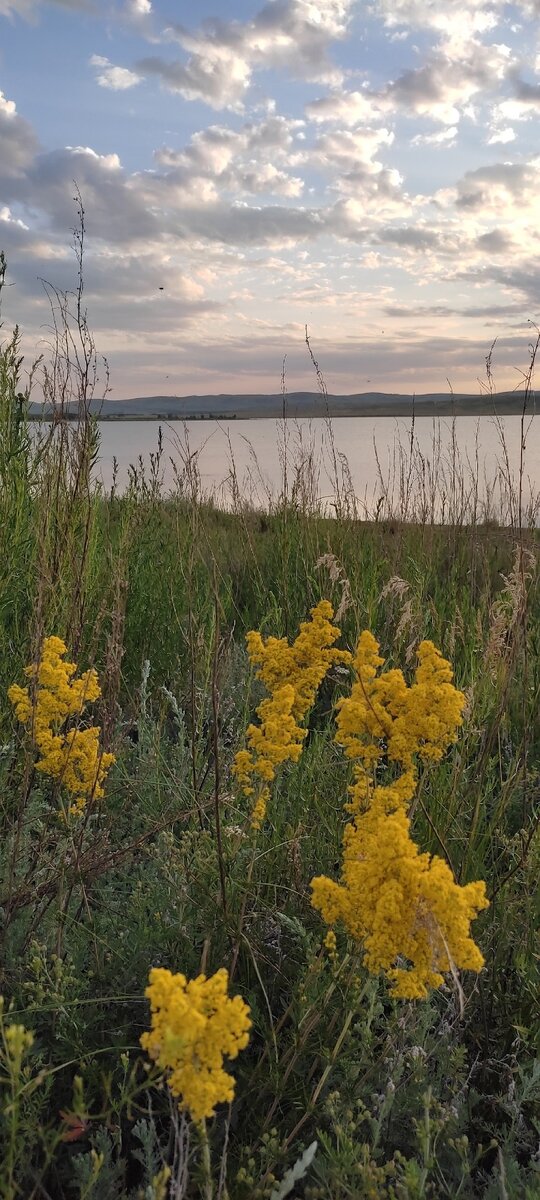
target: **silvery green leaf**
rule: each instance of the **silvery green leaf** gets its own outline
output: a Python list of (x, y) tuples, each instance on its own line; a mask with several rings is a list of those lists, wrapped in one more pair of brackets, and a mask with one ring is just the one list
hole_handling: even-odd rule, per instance
[(270, 1200), (282, 1200), (289, 1195), (295, 1184), (304, 1178), (315, 1156), (318, 1144), (317, 1141), (313, 1141), (303, 1154), (291, 1168), (286, 1173), (281, 1183), (274, 1188), (271, 1194)]

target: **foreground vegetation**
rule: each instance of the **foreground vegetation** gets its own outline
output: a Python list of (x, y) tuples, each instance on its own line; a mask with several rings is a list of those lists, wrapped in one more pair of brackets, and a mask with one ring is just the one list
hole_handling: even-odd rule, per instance
[[(161, 494), (159, 453), (147, 473), (138, 465), (124, 494), (106, 494), (91, 482), (99, 435), (87, 412), (97, 364), (83, 311), (64, 300), (44, 389), (55, 402), (55, 423), (38, 437), (29, 431), (17, 340), (5, 341), (0, 360), (0, 821), (1, 991), (4, 997), (0, 1045), (0, 1197), (101, 1200), (178, 1197), (357, 1198), (477, 1197), (532, 1200), (540, 1195), (539, 817), (540, 813), (540, 602), (537, 529), (525, 518), (518, 479), (507, 526), (463, 519), (463, 477), (454, 461), (453, 522), (436, 524), (436, 493), (412, 522), (413, 447), (400, 461), (401, 507), (380, 506), (372, 521), (357, 519), (342, 462), (333, 519), (318, 511), (312, 464), (284, 458), (283, 494), (264, 513), (247, 508), (233, 486), (233, 511), (223, 512), (202, 497), (194, 457), (179, 464), (174, 494)], [(330, 661), (308, 709), (299, 715), (301, 753), (278, 761), (261, 809), (237, 767), (248, 729), (267, 693), (244, 635), (251, 630), (292, 642), (322, 596), (332, 601), (341, 651), (354, 653), (364, 629), (376, 635), (388, 668), (399, 668), (411, 684), (420, 643), (430, 641), (451, 661), (464, 704), (454, 702), (444, 754), (417, 763), (408, 812), (415, 844), (445, 866), (445, 887), (485, 881), (489, 908), (478, 902), (471, 932), (485, 966), (459, 972), (450, 954), (424, 1000), (395, 997), (383, 969), (370, 972), (351, 920), (336, 920), (331, 932), (312, 902), (311, 881), (339, 879), (348, 787), (360, 778), (336, 735), (336, 703), (350, 694), (353, 678), (347, 655)], [(233, 1091), (203, 1126), (200, 1088), (183, 1113), (156, 1059), (146, 987), (154, 967), (153, 988), (169, 987), (169, 971), (186, 977), (173, 994), (185, 1025), (204, 1005), (203, 993), (185, 991), (185, 980), (216, 977), (217, 1010), (225, 1012), (224, 967), (230, 996), (240, 996)], [(50, 753), (62, 752), (20, 703), (49, 638), (61, 639), (78, 672), (95, 671), (56, 734), (69, 739), (69, 714), (75, 712), (90, 764), (100, 761), (99, 787), (85, 797)], [(63, 402), (79, 400), (79, 421), (64, 420)], [(54, 643), (54, 671), (61, 674), (62, 644)], [(174, 1046), (176, 1067), (183, 1070), (182, 1041)]]

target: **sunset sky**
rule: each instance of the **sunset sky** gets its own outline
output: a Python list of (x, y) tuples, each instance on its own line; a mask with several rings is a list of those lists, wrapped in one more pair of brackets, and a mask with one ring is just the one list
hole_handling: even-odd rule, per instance
[(3, 302), (4, 335), (16, 320), (24, 330), (27, 355), (42, 351), (50, 318), (41, 278), (64, 290), (76, 282), (71, 233), (75, 223), (74, 180), (84, 200), (87, 227), (86, 304), (97, 347), (109, 359), (113, 399), (133, 395), (278, 391), (284, 355), (288, 390), (316, 388), (303, 337), (306, 323), (330, 392), (397, 391), (479, 391), (486, 355), (495, 337), (494, 374), (498, 388), (518, 386), (527, 364), (532, 322), (540, 322), (540, 0), (511, 4), (492, 0), (228, 0), (0, 0), (0, 246), (8, 257), (9, 283)]

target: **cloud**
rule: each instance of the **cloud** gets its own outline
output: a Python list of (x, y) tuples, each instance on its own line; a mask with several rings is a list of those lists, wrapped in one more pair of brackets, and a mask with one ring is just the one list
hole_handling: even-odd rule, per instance
[(19, 218), (15, 218), (12, 214), (9, 206), (5, 205), (0, 208), (0, 221), (11, 226), (14, 226), (25, 231), (27, 231), (29, 227)]
[(362, 123), (371, 123), (378, 119), (384, 111), (384, 107), (380, 104), (372, 93), (359, 91), (347, 92), (337, 91), (308, 103), (305, 108), (306, 117), (318, 124), (333, 122), (352, 127)]
[(499, 228), (494, 228), (484, 233), (479, 235), (477, 241), (478, 247), (483, 251), (491, 255), (508, 254), (512, 251), (512, 240), (507, 232)]
[(374, 0), (372, 7), (373, 12), (381, 16), (386, 26), (392, 30), (403, 24), (411, 29), (430, 30), (439, 33), (448, 46), (460, 54), (464, 46), (479, 35), (497, 27), (499, 16), (497, 10), (502, 7), (504, 0), (493, 0), (488, 4), (485, 0), (449, 0), (443, 7), (435, 0)]
[(137, 75), (143, 78), (156, 77), (169, 91), (178, 93), (188, 100), (202, 100), (215, 109), (230, 108), (239, 108), (251, 80), (251, 70), (249, 64), (239, 55), (224, 47), (216, 45), (205, 54), (193, 54), (186, 64), (177, 61), (169, 62), (155, 55), (141, 59), (134, 65)]
[(384, 99), (399, 110), (429, 117), (450, 126), (457, 123), (463, 110), (476, 95), (497, 87), (512, 68), (512, 56), (507, 47), (502, 45), (488, 47), (476, 44), (470, 59), (457, 62), (441, 54), (433, 56), (430, 61), (418, 68), (406, 70), (383, 90)]
[[(42, 0), (0, 0), (0, 16), (12, 17), (17, 16), (27, 19), (31, 19), (42, 2)], [(50, 2), (63, 8), (75, 11), (84, 11), (91, 6), (91, 0), (50, 0)]]
[(445, 147), (450, 147), (456, 144), (458, 130), (458, 126), (450, 126), (436, 133), (430, 134), (418, 134), (411, 139), (411, 145), (415, 146), (424, 145), (431, 145)]
[(515, 131), (510, 127), (503, 127), (505, 128), (494, 129), (491, 135), (487, 140), (487, 145), (496, 144), (508, 144), (516, 139)]
[(151, 0), (125, 0), (125, 10), (128, 16), (138, 19), (150, 16), (152, 12), (152, 5)]
[[(527, 120), (539, 111), (538, 85), (524, 80), (535, 54), (519, 63), (504, 42), (510, 10), (500, 1), (436, 4), (434, 0), (394, 0), (375, 5), (392, 45), (393, 79), (384, 56), (352, 60), (352, 38), (343, 57), (338, 53), (354, 11), (353, 0), (258, 0), (252, 19), (202, 22), (190, 31), (177, 26), (158, 32), (158, 15), (148, 0), (115, 0), (116, 31), (147, 40), (138, 64), (114, 52), (129, 68), (98, 54), (89, 60), (112, 105), (115, 91), (129, 91), (134, 124), (146, 109), (135, 85), (153, 75), (169, 91), (236, 114), (228, 118), (161, 96), (159, 137), (168, 142), (128, 171), (107, 139), (45, 151), (11, 100), (0, 97), (0, 241), (11, 253), (17, 283), (8, 296), (38, 329), (44, 309), (35, 296), (38, 273), (65, 287), (74, 286), (69, 240), (75, 220), (74, 179), (81, 190), (87, 220), (87, 294), (100, 345), (139, 392), (138, 368), (149, 381), (162, 364), (189, 365), (189, 391), (198, 379), (212, 390), (246, 370), (266, 389), (275, 365), (278, 387), (283, 349), (294, 352), (306, 320), (315, 328), (327, 368), (342, 385), (348, 371), (369, 376), (381, 359), (380, 326), (396, 340), (385, 370), (387, 383), (426, 379), (418, 365), (421, 351), (433, 375), (450, 365), (462, 372), (480, 368), (486, 347), (468, 338), (467, 319), (504, 321), (505, 311), (517, 318), (539, 304), (540, 270), (537, 242), (540, 159), (528, 159)], [(492, 162), (511, 153), (489, 149), (513, 141), (511, 162)], [(274, 73), (283, 69), (290, 84), (282, 95)], [(452, 148), (449, 156), (422, 154), (422, 150)], [(420, 28), (417, 46), (400, 35)], [(71, 141), (86, 141), (74, 121)]]
[(255, 70), (272, 68), (289, 70), (296, 77), (337, 85), (342, 81), (343, 73), (328, 59), (328, 47), (331, 42), (344, 36), (354, 0), (271, 0), (249, 22), (210, 19), (193, 32), (180, 25), (173, 25), (166, 32), (170, 39), (178, 43), (187, 54), (187, 61), (169, 60), (159, 56), (144, 57), (135, 64), (135, 71), (140, 75), (158, 77), (166, 88), (190, 100), (201, 100), (215, 108), (241, 109)]
[(466, 173), (457, 185), (455, 196), (456, 209), (464, 211), (481, 213), (484, 217), (489, 214), (498, 213), (513, 224), (518, 210), (522, 218), (528, 210), (529, 215), (538, 215), (538, 199), (540, 184), (540, 160), (534, 160), (528, 164), (507, 162), (488, 165)]
[(138, 192), (135, 178), (126, 175), (116, 154), (100, 155), (90, 147), (67, 147), (61, 150), (38, 154), (34, 157), (23, 178), (18, 179), (12, 189), (13, 197), (26, 212), (35, 216), (36, 208), (48, 222), (50, 230), (64, 238), (74, 224), (74, 180), (80, 190), (85, 208), (88, 235), (114, 245), (133, 244), (145, 239), (158, 240), (162, 235), (162, 226), (156, 214), (148, 210), (144, 200)]
[(17, 113), (15, 103), (7, 98), (0, 91), (0, 184), (3, 194), (3, 199), (7, 200), (11, 192), (10, 185), (16, 180), (23, 177), (25, 172), (29, 167), (38, 148), (38, 140), (31, 126)]
[(325, 214), (316, 209), (269, 204), (262, 206), (239, 204), (227, 204), (221, 200), (203, 207), (187, 207), (182, 210), (182, 221), (185, 232), (194, 237), (229, 245), (248, 246), (296, 245), (300, 241), (307, 241), (317, 237), (325, 230)]
[[(147, 187), (159, 189), (185, 191), (186, 195), (197, 195), (201, 202), (216, 200), (219, 194), (234, 193), (258, 194), (265, 193), (294, 197), (300, 195), (303, 187), (303, 180), (283, 169), (288, 164), (295, 134), (304, 122), (280, 117), (271, 117), (257, 124), (247, 123), (237, 132), (225, 126), (213, 125), (193, 135), (187, 146), (179, 152), (164, 146), (155, 153), (155, 162), (165, 170), (165, 177), (147, 181)], [(182, 205), (181, 193), (177, 204)], [(267, 161), (270, 153), (272, 161)]]
[(332, 130), (319, 135), (305, 150), (294, 157), (294, 163), (307, 165), (308, 169), (318, 168), (327, 178), (330, 193), (337, 192), (352, 199), (358, 211), (362, 210), (366, 217), (372, 211), (375, 203), (379, 219), (409, 210), (409, 201), (402, 191), (403, 180), (399, 171), (393, 167), (386, 166), (376, 155), (390, 148), (394, 141), (394, 133), (385, 127), (374, 129), (367, 128)]
[(93, 54), (89, 61), (92, 66), (98, 68), (97, 81), (100, 86), (113, 90), (125, 90), (131, 88), (140, 82), (139, 76), (128, 69), (112, 64), (107, 58)]

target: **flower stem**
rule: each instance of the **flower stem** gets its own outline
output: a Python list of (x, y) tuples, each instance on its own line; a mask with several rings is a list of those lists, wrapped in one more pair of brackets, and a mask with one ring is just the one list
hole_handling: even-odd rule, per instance
[(203, 1177), (203, 1192), (204, 1200), (213, 1200), (214, 1190), (213, 1192), (212, 1172), (210, 1147), (205, 1119), (200, 1122), (199, 1131), (202, 1155)]

